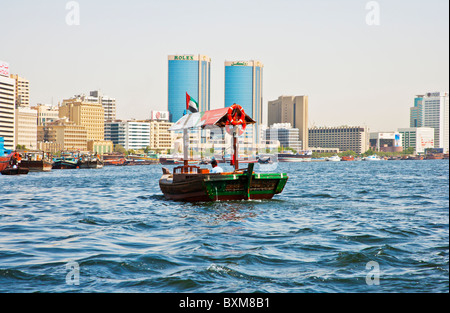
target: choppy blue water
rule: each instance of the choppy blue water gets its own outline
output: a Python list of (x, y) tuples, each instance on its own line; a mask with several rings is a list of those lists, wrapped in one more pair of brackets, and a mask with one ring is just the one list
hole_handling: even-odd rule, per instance
[(270, 201), (228, 202), (191, 204), (165, 201), (159, 188), (160, 165), (128, 167), (108, 167), (98, 170), (54, 170), (49, 173), (31, 173), (25, 176), (0, 176), (0, 292), (222, 292), (269, 292), (273, 293), (326, 292), (449, 292), (449, 160), (416, 161), (280, 163), (276, 171), (288, 172), (290, 178), (284, 192)]

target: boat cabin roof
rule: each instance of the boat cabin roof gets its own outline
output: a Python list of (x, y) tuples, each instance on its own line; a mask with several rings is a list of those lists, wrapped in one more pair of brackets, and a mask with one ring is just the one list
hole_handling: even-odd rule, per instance
[[(192, 113), (184, 115), (181, 119), (176, 122), (169, 130), (171, 131), (175, 131), (194, 128), (202, 128), (225, 127), (228, 123), (228, 113), (229, 107), (201, 112)], [(252, 124), (256, 123), (251, 117), (245, 114), (245, 120), (246, 124)]]

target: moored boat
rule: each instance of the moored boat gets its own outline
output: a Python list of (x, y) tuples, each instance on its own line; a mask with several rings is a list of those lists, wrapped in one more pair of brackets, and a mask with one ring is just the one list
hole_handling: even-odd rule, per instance
[(326, 161), (330, 161), (335, 162), (341, 161), (341, 158), (339, 156), (335, 155), (334, 156), (327, 158)]
[(9, 154), (5, 156), (0, 156), (0, 171), (2, 171), (8, 167), (10, 163), (10, 161), (12, 154)]
[(367, 161), (380, 161), (385, 159), (382, 159), (376, 155), (371, 155), (366, 157), (362, 160)]
[(191, 202), (202, 201), (217, 201), (263, 199), (271, 199), (274, 195), (282, 192), (289, 177), (286, 173), (254, 173), (254, 163), (249, 163), (247, 169), (239, 169), (239, 162), (237, 143), (237, 136), (243, 131), (238, 128), (245, 129), (246, 125), (256, 123), (244, 111), (239, 105), (233, 105), (233, 107), (189, 114), (184, 116), (169, 129), (173, 131), (183, 130), (184, 139), (188, 137), (188, 129), (200, 127), (204, 128), (232, 126), (233, 144), (233, 150), (232, 165), (234, 165), (234, 171), (221, 173), (210, 173), (209, 169), (196, 166), (189, 165), (188, 151), (187, 147), (188, 141), (184, 140), (184, 165), (174, 168), (172, 174), (167, 168), (163, 168), (163, 174), (159, 182), (160, 188), (166, 199)]
[(354, 156), (350, 155), (348, 156), (343, 156), (341, 157), (341, 161), (353, 161), (355, 160)]
[(1, 172), (2, 175), (25, 175), (29, 173), (29, 169), (24, 167), (8, 167), (4, 169)]
[(47, 172), (52, 170), (53, 163), (46, 153), (42, 152), (24, 152), (23, 155), (24, 156), (21, 162), (21, 166), (28, 168), (30, 172)]

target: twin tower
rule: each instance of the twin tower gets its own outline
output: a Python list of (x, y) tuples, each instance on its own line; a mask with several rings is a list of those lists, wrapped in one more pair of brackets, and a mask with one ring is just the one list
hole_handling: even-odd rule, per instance
[[(171, 122), (176, 122), (182, 117), (186, 109), (186, 92), (197, 101), (200, 111), (206, 111), (211, 109), (210, 104), (210, 88), (211, 66), (211, 58), (205, 55), (168, 55), (168, 108)], [(228, 107), (236, 103), (242, 106), (246, 113), (256, 121), (258, 126), (262, 124), (262, 84), (263, 64), (258, 61), (225, 61), (225, 98), (224, 107)]]

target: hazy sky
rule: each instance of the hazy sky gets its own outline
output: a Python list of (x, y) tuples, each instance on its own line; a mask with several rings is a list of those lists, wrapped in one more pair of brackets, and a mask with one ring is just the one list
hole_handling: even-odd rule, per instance
[(266, 121), (267, 101), (276, 99), (281, 95), (309, 95), (309, 126), (367, 125), (371, 131), (390, 131), (409, 126), (409, 110), (415, 95), (431, 91), (449, 91), (449, 4), (447, 0), (382, 0), (374, 2), (379, 6), (379, 25), (368, 25), (365, 18), (375, 16), (375, 10), (365, 8), (369, 1), (361, 0), (281, 0), (273, 1), (259, 0), (223, 1), (207, 0), (173, 1), (115, 0), (79, 0), (79, 25), (67, 25), (66, 18), (74, 11), (66, 9), (66, 0), (0, 0), (0, 59), (9, 63), (11, 71), (29, 79), (31, 86), (31, 104), (58, 102), (77, 94), (99, 89), (105, 94), (117, 99), (117, 118), (149, 118), (151, 110), (167, 110), (167, 56), (171, 54), (205, 54), (211, 57), (211, 109), (224, 106), (224, 60), (260, 60), (264, 65), (263, 81), (264, 117)]

